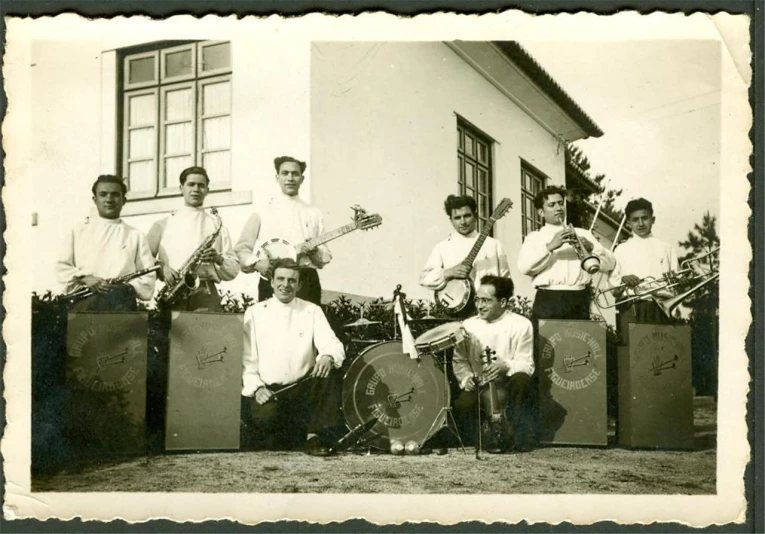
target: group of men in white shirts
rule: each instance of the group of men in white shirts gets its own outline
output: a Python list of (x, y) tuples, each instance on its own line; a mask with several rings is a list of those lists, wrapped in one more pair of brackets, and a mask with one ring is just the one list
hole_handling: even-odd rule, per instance
[[(330, 327), (320, 306), (321, 286), (317, 271), (332, 260), (331, 252), (322, 245), (295, 260), (270, 261), (254, 254), (262, 243), (275, 237), (297, 245), (324, 232), (322, 212), (298, 197), (307, 164), (287, 155), (273, 161), (281, 194), (247, 221), (235, 245), (224, 225), (212, 245), (200, 253), (199, 286), (171, 305), (172, 310), (219, 311), (222, 303), (215, 284), (235, 278), (240, 272), (261, 274), (258, 303), (246, 310), (244, 323), (243, 385), (244, 419), (263, 436), (273, 436), (281, 430), (299, 428), (306, 435), (305, 452), (314, 455), (332, 454), (332, 437), (327, 430), (340, 425), (339, 402), (340, 370), (345, 358), (344, 348)], [(470, 279), (477, 287), (470, 311), (476, 314), (463, 322), (469, 341), (455, 347), (452, 367), (462, 393), (454, 404), (460, 411), (471, 412), (478, 398), (477, 369), (484, 383), (495, 382), (503, 402), (511, 406), (512, 443), (490, 443), (489, 452), (528, 451), (533, 443), (534, 330), (531, 321), (509, 310), (513, 289), (507, 257), (497, 239), (487, 238), (471, 268), (461, 265), (478, 237), (476, 202), (470, 197), (448, 196), (444, 207), (456, 232), (436, 245), (421, 274), (420, 284), (436, 291), (452, 278)], [(56, 265), (57, 277), (67, 293), (82, 286), (92, 289), (95, 295), (72, 305), (74, 311), (136, 310), (136, 299), (149, 300), (155, 291), (154, 273), (117, 284), (114, 279), (159, 264), (159, 278), (169, 285), (177, 281), (181, 267), (204, 239), (216, 231), (218, 219), (203, 209), (211, 180), (203, 167), (191, 167), (180, 173), (179, 182), (184, 204), (177, 212), (154, 223), (147, 236), (119, 219), (128, 192), (120, 177), (100, 175), (91, 189), (97, 214), (76, 225), (65, 239)], [(626, 207), (627, 222), (634, 235), (611, 254), (588, 230), (564, 227), (565, 190), (553, 187), (541, 191), (534, 202), (546, 225), (526, 236), (518, 255), (518, 270), (532, 278), (536, 292), (532, 318), (590, 319), (590, 279), (572, 245), (575, 231), (586, 251), (599, 257), (602, 272), (611, 272), (612, 284), (633, 286), (646, 276), (659, 276), (678, 267), (673, 248), (652, 236), (651, 228), (655, 220), (650, 203), (642, 198), (631, 202)], [(648, 320), (656, 314), (649, 300), (639, 305), (639, 313)], [(486, 346), (496, 354), (493, 362), (481, 363), (480, 354)]]
[[(601, 272), (608, 273), (609, 284), (625, 289), (637, 287), (648, 275), (660, 280), (666, 273), (678, 270), (677, 256), (670, 245), (653, 236), (652, 229), (655, 219), (651, 203), (643, 198), (630, 201), (625, 208), (626, 222), (633, 235), (612, 252), (602, 246), (589, 230), (565, 226), (566, 191), (559, 187), (547, 187), (534, 198), (534, 205), (545, 224), (526, 236), (518, 253), (517, 264), (520, 272), (531, 277), (535, 293), (531, 320), (511, 311), (513, 284), (509, 277), (508, 261), (500, 243), (491, 237), (485, 239), (471, 270), (461, 264), (478, 238), (476, 201), (471, 197), (449, 195), (444, 208), (455, 230), (447, 239), (435, 246), (420, 276), (420, 284), (432, 290), (440, 290), (452, 278), (470, 278), (477, 287), (474, 308), (478, 314), (462, 322), (470, 341), (455, 347), (453, 359), (454, 373), (463, 392), (454, 403), (458, 415), (472, 413), (477, 400), (476, 377), (484, 375), (481, 384), (493, 380), (503, 402), (509, 402), (511, 443), (493, 443), (491, 433), (481, 428), (490, 453), (513, 449), (520, 452), (530, 449), (534, 443), (535, 403), (532, 382), (536, 372), (534, 327), (539, 319), (590, 320), (592, 276), (583, 269), (574, 243), (599, 259)], [(651, 298), (645, 298), (620, 311), (620, 321), (666, 323), (671, 321)], [(488, 348), (497, 358), (491, 363), (481, 362), (482, 349)], [(488, 391), (483, 387), (481, 400), (484, 407), (490, 406)]]

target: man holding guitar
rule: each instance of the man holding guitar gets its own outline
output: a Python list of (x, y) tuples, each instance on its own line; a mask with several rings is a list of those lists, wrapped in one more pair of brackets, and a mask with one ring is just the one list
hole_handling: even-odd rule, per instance
[[(480, 430), (484, 447), (490, 453), (500, 453), (512, 449), (519, 452), (531, 450), (531, 426), (533, 419), (532, 376), (535, 368), (533, 358), (533, 329), (530, 320), (507, 309), (515, 287), (510, 278), (487, 275), (481, 278), (475, 299), (478, 315), (464, 321), (463, 326), (468, 334), (466, 340), (455, 347), (453, 363), (455, 375), (463, 392), (455, 401), (455, 408), (462, 421), (469, 421), (478, 401), (476, 391), (480, 389), (482, 414), (486, 419)], [(509, 403), (512, 408), (511, 421), (506, 421), (506, 409)]]
[(455, 231), (446, 239), (435, 246), (420, 276), (420, 285), (436, 291), (436, 301), (454, 316), (460, 318), (465, 318), (476, 313), (473, 298), (475, 281), (486, 275), (509, 276), (509, 268), (507, 259), (499, 242), (488, 236), (494, 221), (500, 218), (512, 205), (511, 201), (504, 199), (482, 232), (477, 232), (477, 204), (473, 197), (449, 195), (444, 204), (445, 211)]

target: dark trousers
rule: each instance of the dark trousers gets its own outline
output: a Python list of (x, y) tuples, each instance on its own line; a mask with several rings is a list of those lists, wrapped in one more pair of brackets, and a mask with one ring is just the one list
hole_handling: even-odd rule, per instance
[[(529, 445), (532, 437), (535, 414), (533, 378), (524, 373), (517, 373), (509, 377), (501, 377), (495, 381), (499, 402), (499, 406), (506, 410), (508, 424), (514, 437), (515, 447), (525, 447)], [(463, 391), (456, 400), (454, 406), (467, 440), (475, 439), (477, 430), (477, 413), (478, 393), (474, 391)], [(482, 417), (486, 421), (491, 414), (489, 387), (482, 389), (480, 401), (481, 405)]]
[[(319, 276), (317, 270), (312, 268), (300, 268), (300, 282), (301, 286), (297, 293), (297, 297), (315, 304), (321, 306), (321, 295), (322, 291)], [(261, 278), (258, 287), (258, 300), (263, 301), (273, 296), (273, 289), (270, 281)]]
[(134, 288), (129, 285), (123, 285), (105, 293), (97, 293), (89, 297), (74, 303), (69, 310), (75, 312), (102, 311), (137, 311), (136, 293)]
[[(280, 444), (302, 442), (307, 434), (316, 434), (325, 439), (332, 439), (331, 432), (342, 425), (339, 407), (339, 391), (342, 378), (339, 370), (332, 370), (327, 378), (321, 379), (316, 378), (308, 380), (278, 395), (262, 405), (257, 403), (254, 398), (250, 399), (250, 408), (243, 413), (249, 413), (248, 427), (257, 442), (264, 442), (268, 448), (278, 447)], [(268, 389), (274, 392), (283, 387), (282, 385), (268, 385)]]
[(179, 299), (169, 307), (174, 311), (201, 311), (218, 312), (222, 311), (221, 298), (215, 283), (211, 280), (204, 280), (199, 282), (199, 287), (192, 291), (187, 297)]
[(589, 289), (577, 290), (570, 291), (564, 290), (551, 290), (539, 288), (535, 296), (532, 311), (532, 319), (555, 319), (590, 320), (590, 293)]

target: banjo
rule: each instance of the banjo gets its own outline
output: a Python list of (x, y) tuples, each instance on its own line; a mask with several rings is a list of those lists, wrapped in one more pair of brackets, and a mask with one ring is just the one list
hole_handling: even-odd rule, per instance
[(382, 217), (378, 214), (368, 215), (364, 209), (359, 206), (351, 206), (354, 211), (353, 221), (350, 223), (295, 245), (283, 239), (276, 238), (263, 242), (259, 248), (250, 259), (247, 265), (252, 265), (261, 259), (265, 257), (272, 261), (282, 258), (289, 258), (296, 261), (300, 255), (306, 254), (315, 248), (330, 241), (356, 230), (369, 230), (382, 224)]
[[(469, 279), (450, 279), (443, 288), (435, 291), (435, 296), (436, 302), (449, 311), (455, 313), (462, 311), (473, 296), (475, 290), (472, 281)], [(504, 198), (497, 207), (481, 231), (477, 239), (466, 258), (460, 264), (472, 268), (477, 255), (496, 221), (503, 217), (512, 206), (512, 202), (509, 198)]]

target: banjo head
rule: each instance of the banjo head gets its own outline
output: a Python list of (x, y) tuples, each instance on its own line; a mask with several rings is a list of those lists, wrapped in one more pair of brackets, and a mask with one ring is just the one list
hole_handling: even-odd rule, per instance
[(297, 254), (294, 246), (284, 239), (275, 238), (265, 242), (261, 245), (254, 257), (255, 259), (254, 263), (263, 258), (267, 258), (271, 261), (278, 259), (287, 258), (297, 261)]

